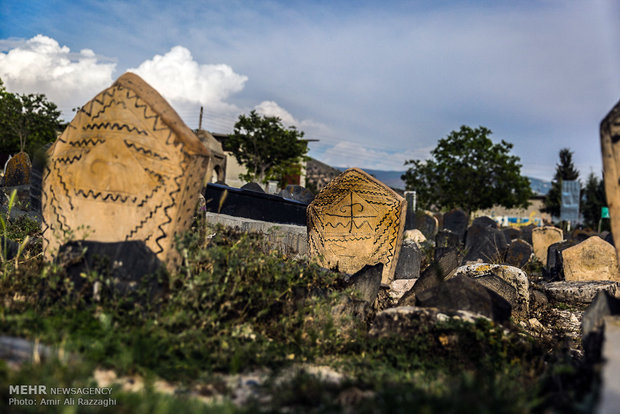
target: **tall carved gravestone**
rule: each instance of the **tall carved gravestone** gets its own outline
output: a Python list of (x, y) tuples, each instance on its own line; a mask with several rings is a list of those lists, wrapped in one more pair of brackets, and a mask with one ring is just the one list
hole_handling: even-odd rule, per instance
[(404, 230), (406, 202), (403, 198), (387, 186), (360, 169), (353, 168), (347, 170), (329, 183), (310, 204), (307, 210), (308, 236), (311, 255), (317, 257), (321, 265), (348, 273), (353, 274), (367, 265), (384, 264), (382, 275), (382, 283), (388, 283), (393, 280)]
[[(600, 135), (603, 163), (604, 177), (606, 196), (610, 214), (612, 232), (614, 240), (620, 240), (620, 102), (618, 102), (602, 121), (600, 127)], [(620, 242), (616, 246), (616, 252), (620, 257)]]
[(172, 270), (179, 262), (179, 255), (174, 246), (175, 236), (189, 228), (195, 207), (209, 163), (209, 152), (161, 95), (135, 74), (125, 73), (110, 87), (85, 104), (65, 130), (49, 150), (49, 162), (43, 174), (42, 212), (45, 224), (43, 234), (45, 254), (49, 259), (67, 239), (85, 238), (89, 240), (107, 242), (142, 240)]

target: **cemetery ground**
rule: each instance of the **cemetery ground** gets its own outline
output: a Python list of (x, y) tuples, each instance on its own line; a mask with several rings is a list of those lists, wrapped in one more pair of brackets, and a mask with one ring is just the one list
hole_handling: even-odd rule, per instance
[[(8, 221), (3, 236), (19, 242), (30, 239), (17, 259), (3, 262), (0, 283), (0, 331), (4, 337), (19, 338), (45, 346), (23, 359), (0, 359), (0, 412), (210, 412), (221, 413), (252, 412), (420, 412), (522, 413), (527, 412), (591, 412), (599, 394), (599, 365), (587, 362), (560, 328), (551, 335), (538, 335), (515, 322), (502, 325), (482, 319), (471, 322), (448, 318), (433, 324), (419, 322), (406, 331), (371, 333), (373, 317), (388, 301), (381, 293), (372, 307), (347, 285), (344, 275), (328, 271), (307, 260), (291, 258), (267, 249), (258, 236), (208, 224), (203, 218), (196, 218), (191, 229), (176, 243), (184, 262), (176, 273), (153, 275), (127, 294), (116, 291), (109, 275), (85, 271), (81, 286), (76, 285), (63, 268), (70, 256), (48, 264), (42, 259), (40, 225), (24, 216)], [(41, 384), (51, 387), (84, 387), (113, 386), (114, 407), (87, 406), (73, 407), (40, 405), (40, 395), (35, 406), (8, 406), (10, 384)], [(552, 305), (544, 304), (539, 311), (541, 321), (552, 328), (556, 322), (545, 318)], [(526, 269), (529, 277), (538, 278), (542, 267), (535, 263)], [(559, 304), (560, 311), (576, 305)]]

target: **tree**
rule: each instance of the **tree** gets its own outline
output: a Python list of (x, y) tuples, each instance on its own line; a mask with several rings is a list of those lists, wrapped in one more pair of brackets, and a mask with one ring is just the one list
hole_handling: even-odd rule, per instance
[(587, 180), (583, 193), (582, 213), (584, 218), (584, 224), (593, 229), (597, 229), (599, 221), (601, 217), (601, 208), (607, 205), (606, 200), (606, 196), (603, 179), (599, 180), (593, 173), (590, 173)]
[(489, 208), (495, 205), (501, 205), (508, 208), (517, 207), (525, 207), (529, 205), (528, 199), (532, 196), (529, 180), (521, 175), (520, 170), (519, 157), (508, 154), (513, 145), (503, 140), (495, 145), (489, 137), (493, 132), (482, 126), (475, 129), (462, 125), (459, 131), (452, 131), (446, 138), (440, 139), (436, 148), (431, 151), (431, 158), (425, 161), (413, 160), (407, 161), (404, 165), (412, 165), (402, 177), (408, 190), (416, 190), (420, 206), (427, 209), (433, 206), (444, 209), (460, 207), (470, 213), (475, 210)]
[(59, 111), (54, 103), (48, 101), (44, 94), (15, 94), (7, 91), (0, 78), (0, 152), (12, 154), (21, 151), (25, 151), (32, 155), (41, 146), (55, 140), (61, 124)]
[(253, 109), (248, 116), (241, 114), (234, 127), (234, 131), (226, 141), (226, 149), (232, 152), (238, 162), (246, 167), (248, 173), (240, 175), (241, 180), (249, 181), (266, 182), (270, 180), (278, 180), (281, 184), (286, 175), (300, 173), (300, 163), (308, 150), (307, 142), (300, 139), (305, 134), (292, 126), (285, 129), (280, 118), (258, 115)]
[(577, 180), (579, 177), (579, 171), (574, 166), (572, 158), (574, 153), (567, 148), (562, 148), (559, 153), (560, 163), (556, 165), (556, 171), (553, 179), (551, 188), (544, 201), (544, 208), (541, 210), (550, 214), (554, 217), (560, 217), (561, 211), (561, 203), (562, 181), (567, 180)]

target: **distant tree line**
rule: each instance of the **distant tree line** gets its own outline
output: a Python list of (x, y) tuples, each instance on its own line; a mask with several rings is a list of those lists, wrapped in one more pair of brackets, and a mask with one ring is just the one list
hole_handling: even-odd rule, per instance
[(31, 157), (42, 146), (55, 140), (61, 128), (60, 112), (55, 104), (47, 99), (44, 94), (18, 94), (7, 91), (2, 80), (0, 78), (0, 153), (14, 154), (21, 151), (26, 151)]

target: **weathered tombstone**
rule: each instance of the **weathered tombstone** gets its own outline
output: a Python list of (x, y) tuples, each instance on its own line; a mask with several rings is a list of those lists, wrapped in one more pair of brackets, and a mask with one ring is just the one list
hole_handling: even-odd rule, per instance
[(33, 157), (32, 164), (30, 186), (30, 209), (39, 213), (41, 212), (41, 194), (42, 176), (47, 160), (47, 151), (51, 144), (47, 144), (37, 150)]
[(416, 198), (416, 191), (405, 191), (404, 195), (406, 199), (407, 204), (405, 226), (405, 231), (415, 229), (415, 220)]
[(32, 166), (30, 158), (26, 152), (20, 152), (14, 156), (8, 161), (6, 166), (3, 185), (7, 187), (19, 186), (29, 184)]
[(147, 247), (143, 241), (133, 241), (116, 242), (72, 241), (61, 246), (56, 260), (61, 263), (66, 261), (65, 267), (67, 274), (74, 283), (77, 292), (87, 280), (82, 276), (85, 272), (94, 271), (100, 276), (106, 278), (107, 283), (103, 283), (102, 289), (124, 296), (136, 293), (141, 289), (145, 289), (146, 299), (150, 299), (163, 292), (165, 283), (157, 278), (164, 275), (162, 264), (152, 250)]
[(508, 246), (504, 234), (498, 229), (492, 225), (486, 220), (477, 220), (485, 218), (477, 218), (467, 231), (465, 247), (466, 251), (464, 261), (468, 262), (475, 261), (480, 261), (488, 263), (499, 263), (503, 262), (505, 253)]
[(461, 310), (466, 310), (484, 315), (499, 323), (504, 323), (509, 321), (512, 309), (511, 304), (495, 292), (465, 275), (459, 275), (437, 286), (425, 290), (416, 296), (416, 305), (424, 307), (436, 307), (442, 310), (452, 311)]
[(411, 241), (403, 241), (400, 252), (394, 278), (397, 279), (415, 279), (419, 277), (420, 273), (421, 253), (415, 242)]
[(531, 224), (527, 225), (520, 228), (521, 234), (521, 238), (530, 244), (533, 245), (532, 235), (532, 231), (536, 228), (537, 228), (535, 225)]
[(614, 247), (597, 236), (592, 236), (586, 240), (561, 252), (565, 280), (570, 281), (592, 281), (605, 280), (620, 281), (620, 275), (618, 272), (618, 262)]
[(259, 184), (255, 182), (245, 183), (241, 188), (242, 190), (251, 191), (262, 193), (266, 193), (265, 192), (262, 186)]
[(373, 266), (365, 266), (360, 270), (351, 276), (349, 280), (350, 286), (357, 291), (362, 299), (372, 305), (377, 297), (381, 284), (383, 268), (383, 264), (380, 263)]
[(483, 227), (499, 228), (498, 227), (497, 222), (491, 218), (487, 216), (482, 216), (475, 218), (472, 223), (472, 226), (477, 225)]
[(125, 73), (111, 86), (86, 103), (50, 149), (48, 165), (44, 174), (42, 199), (44, 223), (43, 238), (45, 254), (49, 259), (67, 239), (84, 239), (102, 242), (142, 240), (171, 271), (180, 263), (180, 256), (175, 247), (175, 237), (189, 228), (208, 167), (209, 152), (161, 95), (135, 74)]
[(544, 267), (547, 265), (547, 252), (548, 248), (551, 244), (559, 242), (563, 240), (563, 233), (561, 229), (551, 226), (546, 226), (533, 229), (532, 232), (532, 239), (535, 256), (540, 260)]
[(574, 241), (562, 241), (553, 244), (548, 247), (547, 258), (547, 265), (543, 269), (544, 276), (547, 281), (563, 280), (564, 276), (562, 252), (578, 243)]
[(302, 186), (298, 185), (287, 185), (284, 189), (280, 191), (279, 195), (284, 198), (302, 202), (308, 205), (314, 198), (314, 194), (309, 190)]
[(464, 240), (465, 234), (468, 224), (468, 216), (463, 210), (459, 209), (454, 209), (444, 215), (443, 220), (443, 229), (450, 230), (460, 236), (460, 240)]
[(461, 266), (455, 272), (455, 277), (461, 275), (465, 275), (475, 280), (504, 298), (511, 304), (513, 315), (516, 319), (526, 320), (529, 310), (530, 295), (529, 288), (529, 281), (526, 274), (521, 270), (515, 267), (503, 265), (492, 265), (483, 263), (479, 264)]
[(426, 238), (426, 239), (430, 240), (434, 239), (438, 229), (438, 223), (437, 218), (434, 217), (432, 213), (421, 210), (418, 210), (415, 214), (415, 218), (414, 227), (422, 232)]
[(525, 241), (520, 239), (515, 239), (508, 247), (506, 254), (505, 263), (511, 266), (521, 268), (527, 264), (530, 259), (533, 252), (533, 249), (531, 245)]
[[(605, 186), (606, 198), (608, 203), (611, 222), (611, 227), (614, 240), (620, 240), (620, 144), (618, 143), (620, 140), (620, 102), (618, 102), (600, 123), (600, 134), (603, 164), (603, 175)], [(620, 245), (616, 247), (617, 254), (620, 254)]]
[(446, 252), (452, 250), (461, 250), (463, 247), (463, 242), (461, 237), (457, 234), (450, 230), (444, 229), (438, 232), (435, 241), (435, 250), (434, 255), (436, 258), (442, 256)]
[(366, 265), (384, 264), (382, 283), (389, 284), (393, 279), (398, 260), (399, 248), (402, 242), (404, 223), (405, 200), (393, 190), (360, 169), (354, 168), (347, 170), (328, 184), (315, 198), (307, 208), (308, 236), (311, 255), (318, 258), (319, 263), (325, 267), (334, 268), (347, 273), (355, 273)]
[(398, 304), (400, 306), (410, 306), (415, 305), (415, 297), (423, 291), (439, 285), (456, 270), (460, 263), (460, 259), (456, 250), (455, 249), (450, 251), (445, 252), (443, 256), (435, 259), (422, 273), (414, 285), (413, 288), (402, 296)]
[(521, 232), (520, 230), (513, 227), (507, 227), (501, 229), (508, 243), (512, 243), (513, 240), (520, 239), (521, 237)]

